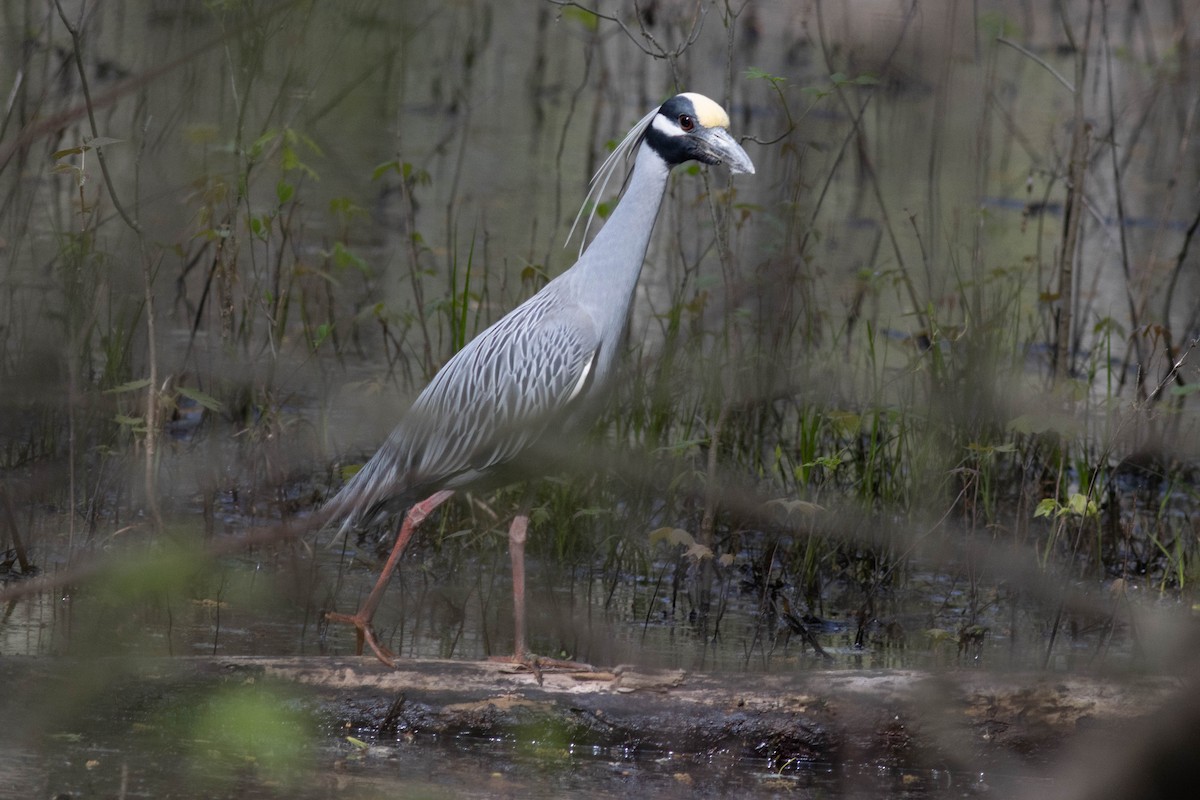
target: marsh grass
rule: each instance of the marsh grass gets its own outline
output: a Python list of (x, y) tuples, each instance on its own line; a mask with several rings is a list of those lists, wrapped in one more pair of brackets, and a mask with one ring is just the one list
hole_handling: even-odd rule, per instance
[[(1078, 605), (1050, 586), (1061, 578), (1131, 597), (1137, 591), (1190, 603), (1197, 583), (1194, 300), (1187, 269), (1198, 206), (1167, 177), (1195, 167), (1184, 143), (1195, 118), (1182, 89), (1198, 67), (1180, 51), (1156, 53), (1150, 31), (1090, 17), (1092, 2), (1068, 15), (1074, 52), (1052, 53), (1057, 31), (1010, 49), (1018, 24), (989, 16), (977, 28), (959, 18), (889, 31), (887, 42), (854, 39), (827, 7), (806, 34), (783, 23), (792, 44), (764, 40), (758, 10), (623, 21), (647, 37), (568, 4), (557, 23), (533, 27), (529, 148), (488, 97), (478, 60), (500, 60), (490, 3), (434, 10), (421, 22), (397, 18), (381, 4), (352, 11), (286, 3), (264, 14), (247, 4), (211, 4), (202, 15), (145, 20), (161, 47), (134, 58), (114, 43), (129, 20), (96, 3), (63, 11), (81, 32), (79, 57), (60, 56), (66, 32), (27, 1), (4, 12), (32, 32), (28, 48), (6, 48), (2, 223), (0, 362), (3, 473), (16, 527), (31, 532), (30, 515), (57, 514), (67, 535), (25, 542), (44, 569), (110, 548), (127, 529), (153, 544), (199, 511), (198, 538), (311, 511), (381, 441), (400, 410), (452, 353), (572, 260), (560, 248), (589, 164), (640, 109), (679, 83), (725, 97), (760, 169), (752, 181), (686, 168), (673, 178), (635, 314), (623, 388), (587, 442), (600, 456), (533, 485), (532, 557), (607, 609), (628, 582), (644, 627), (661, 601), (714, 638), (733, 596), (752, 597), (763, 621), (758, 655), (773, 647), (781, 601), (799, 613), (854, 619), (856, 645), (899, 637), (889, 603), (933, 573), (968, 592), (951, 638), (969, 653), (979, 631), (1040, 609), (1050, 621), (1045, 661)], [(404, 598), (419, 605), (445, 574), (503, 562), (507, 521), (525, 486), (450, 504), (421, 537)], [(467, 603), (503, 620), (504, 590), (482, 569), (473, 592), (448, 603), (446, 652), (455, 653)], [(347, 559), (331, 582), (308, 572), (303, 609), (354, 605), (340, 577), (373, 557), (345, 541)], [(212, 38), (172, 75), (154, 74), (159, 59), (196, 25)], [(71, 73), (73, 58), (97, 84), (90, 105)], [(102, 181), (94, 155), (107, 153), (114, 186)], [(1100, 601), (1088, 607), (1116, 627), (1119, 614)], [(80, 127), (88, 109), (103, 112), (101, 130)], [(104, 66), (115, 56), (131, 59), (118, 80)], [(1183, 19), (1162, 19), (1188, 41), (1196, 35)], [(369, 26), (359, 57), (342, 59)], [(1048, 71), (1075, 76), (1071, 94)], [(68, 121), (54, 128), (39, 121), (53, 111)], [(118, 195), (139, 225), (122, 224)], [(699, 52), (720, 54), (716, 73)]]

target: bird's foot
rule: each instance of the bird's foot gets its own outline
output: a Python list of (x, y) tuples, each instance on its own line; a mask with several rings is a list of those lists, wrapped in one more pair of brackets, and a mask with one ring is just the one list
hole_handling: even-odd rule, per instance
[(351, 615), (326, 611), (323, 616), (326, 623), (335, 622), (353, 625), (356, 630), (356, 654), (362, 655), (364, 651), (364, 642), (380, 661), (389, 667), (395, 668), (395, 655), (388, 649), (378, 642), (368, 619), (361, 612)]

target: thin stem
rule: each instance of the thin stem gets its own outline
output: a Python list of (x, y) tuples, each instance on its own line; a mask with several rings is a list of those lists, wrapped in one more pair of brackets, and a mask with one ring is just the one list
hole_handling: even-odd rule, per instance
[[(163, 525), (157, 499), (156, 463), (157, 459), (159, 400), (156, 341), (156, 323), (153, 292), (153, 271), (145, 245), (144, 232), (137, 220), (128, 213), (121, 202), (115, 189), (102, 146), (96, 145), (95, 150), (109, 197), (119, 216), (138, 238), (140, 255), (142, 263), (147, 320), (147, 350), (149, 381), (147, 388), (145, 418), (145, 454), (146, 458), (144, 482), (145, 498), (156, 532), (161, 532)], [(59, 0), (54, 0), (55, 7), (61, 20), (71, 36), (74, 60), (81, 84), (92, 140), (99, 139), (99, 132), (83, 59), (79, 29), (69, 21)], [(72, 466), (71, 478), (72, 488), (74, 484), (74, 474)], [(74, 442), (73, 425), (70, 439)], [(81, 20), (85, 14), (81, 7)]]
[(1018, 44), (1002, 36), (996, 38), (997, 42), (1008, 46), (1016, 50), (1032, 60), (1044, 68), (1064, 86), (1070, 93), (1074, 94), (1076, 90), (1074, 85), (1063, 76), (1048, 63), (1037, 55)]
[[(100, 138), (88, 82), (81, 55), (80, 35), (77, 27), (71, 24), (67, 18), (59, 0), (53, 0), (59, 16), (70, 35), (72, 40), (74, 60), (81, 83), (92, 139)], [(107, 166), (102, 146), (96, 146), (95, 149), (109, 196), (116, 210), (128, 227), (140, 235), (142, 230), (138, 222), (125, 210), (118, 197)], [(81, 18), (83, 13), (81, 8)]]
[(1091, 128), (1085, 117), (1081, 87), (1086, 76), (1087, 52), (1090, 42), (1093, 5), (1089, 2), (1082, 48), (1078, 47), (1064, 8), (1062, 12), (1062, 21), (1065, 35), (1077, 54), (1075, 64), (1077, 89), (1074, 94), (1073, 128), (1068, 172), (1069, 178), (1064, 214), (1062, 249), (1060, 254), (1059, 313), (1056, 335), (1054, 378), (1056, 382), (1071, 372), (1075, 289), (1076, 285), (1075, 260), (1083, 209), (1084, 185)]

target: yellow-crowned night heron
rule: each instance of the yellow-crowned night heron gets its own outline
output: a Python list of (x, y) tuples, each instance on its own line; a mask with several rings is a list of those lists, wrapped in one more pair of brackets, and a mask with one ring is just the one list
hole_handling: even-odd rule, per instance
[[(370, 595), (355, 615), (327, 613), (327, 619), (355, 624), (360, 654), (364, 640), (382, 661), (392, 664), (392, 654), (377, 642), (369, 623), (414, 528), (459, 488), (503, 485), (537, 470), (537, 465), (521, 462), (547, 436), (588, 419), (591, 402), (611, 379), (623, 339), (636, 286), (672, 166), (693, 160), (709, 165), (724, 163), (735, 173), (754, 173), (753, 162), (727, 131), (729, 116), (716, 102), (696, 93), (684, 93), (673, 97), (639, 121), (597, 172), (588, 195), (595, 201), (629, 152), (637, 153), (625, 193), (598, 235), (573, 266), (472, 340), (441, 368), (376, 454), (325, 507), (329, 519), (344, 519), (343, 531), (409, 507), (390, 556)], [(512, 522), (509, 536), (513, 573), (516, 661), (525, 660), (524, 603), (524, 548), (528, 519), (523, 509)]]

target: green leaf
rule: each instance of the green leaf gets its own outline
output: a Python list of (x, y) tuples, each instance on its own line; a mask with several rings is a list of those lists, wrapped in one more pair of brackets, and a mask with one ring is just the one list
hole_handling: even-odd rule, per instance
[(802, 464), (803, 467), (808, 468), (819, 466), (831, 470), (835, 469), (841, 465), (843, 459), (838, 455), (820, 456), (809, 462)]
[(265, 132), (257, 139), (251, 145), (247, 152), (248, 157), (252, 160), (256, 160), (260, 157), (267, 146), (278, 136), (278, 132), (270, 130)]
[(204, 408), (214, 412), (220, 412), (224, 409), (221, 402), (210, 395), (193, 388), (180, 386), (176, 388), (179, 395), (193, 401)]
[(277, 199), (280, 206), (284, 205), (291, 199), (294, 194), (295, 188), (292, 184), (282, 180), (277, 183), (276, 189)]
[(747, 78), (753, 80), (766, 80), (774, 84), (782, 83), (786, 80), (784, 77), (771, 74), (764, 70), (756, 67), (748, 67), (745, 72)]
[(320, 146), (308, 135), (294, 129), (290, 128), (286, 130), (285, 135), (291, 142), (301, 144), (314, 154), (318, 156), (323, 156), (323, 152)]
[(281, 166), (286, 171), (300, 168), (302, 164), (294, 148), (286, 144), (281, 150)]
[(145, 388), (150, 385), (150, 378), (143, 378), (121, 384), (117, 386), (104, 391), (105, 394), (112, 394), (130, 392)]
[(1126, 331), (1123, 325), (1111, 317), (1105, 317), (1097, 322), (1093, 328), (1093, 333), (1098, 335), (1107, 334), (1120, 338), (1126, 338)]
[(567, 6), (562, 9), (562, 17), (568, 20), (572, 20), (579, 23), (588, 31), (594, 32), (598, 29), (599, 23), (599, 18), (595, 13), (583, 8), (576, 6)]
[(395, 172), (403, 175), (400, 160), (394, 159), (378, 165), (373, 169), (371, 179), (373, 181), (377, 180), (388, 172)]
[(1068, 500), (1065, 511), (1075, 516), (1086, 517), (1091, 517), (1098, 516), (1099, 512), (1099, 508), (1096, 502), (1086, 495), (1079, 493), (1073, 493)]
[(347, 248), (342, 242), (335, 242), (332, 254), (333, 260), (336, 267), (343, 270), (352, 267), (369, 276), (371, 272), (367, 262)]
[(404, 162), (401, 166), (401, 173), (405, 181), (417, 185), (428, 185), (433, 181), (430, 175), (425, 169), (416, 168), (411, 162)]
[(123, 142), (124, 140), (108, 137), (99, 136), (92, 138), (85, 138), (83, 147), (91, 149), (98, 148), (109, 145)]
[(839, 433), (844, 436), (853, 436), (858, 434), (862, 430), (863, 424), (863, 420), (860, 414), (852, 411), (840, 410), (834, 410), (827, 413), (827, 417), (832, 427)]
[(983, 444), (975, 442), (967, 443), (967, 449), (972, 452), (982, 456), (988, 456), (1001, 453), (1010, 453), (1016, 450), (1015, 445), (1011, 443), (991, 444)]
[(366, 212), (362, 207), (357, 205), (350, 197), (345, 196), (333, 197), (329, 202), (329, 209), (331, 214), (345, 221), (355, 217), (361, 217), (366, 216)]
[(1035, 518), (1053, 516), (1058, 512), (1059, 504), (1057, 500), (1053, 498), (1045, 498), (1038, 503), (1034, 515)]

